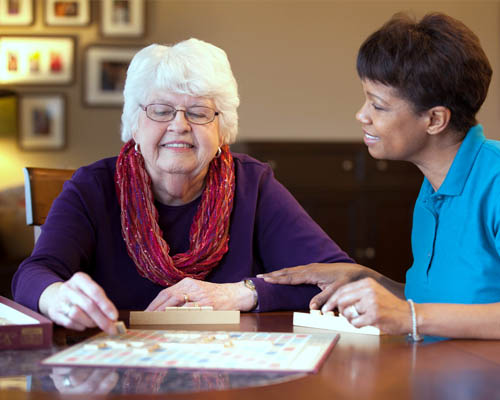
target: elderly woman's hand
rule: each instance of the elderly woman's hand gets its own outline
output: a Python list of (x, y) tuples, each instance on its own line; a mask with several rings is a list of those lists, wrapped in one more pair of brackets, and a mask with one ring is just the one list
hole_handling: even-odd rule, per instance
[(114, 324), (118, 316), (118, 312), (113, 303), (109, 300), (104, 291), (90, 276), (82, 272), (77, 272), (67, 281), (63, 283), (59, 282), (48, 286), (42, 294), (39, 301), (39, 309), (53, 321), (60, 325), (76, 330), (82, 330), (92, 327), (98, 327), (109, 334), (117, 334)]
[(243, 282), (219, 284), (189, 278), (185, 278), (176, 284), (161, 291), (148, 307), (145, 311), (160, 311), (165, 309), (165, 307), (182, 306), (211, 306), (216, 310), (231, 310), (250, 311), (254, 306), (254, 295), (252, 291), (245, 286)]
[[(396, 296), (372, 278), (366, 278), (350, 283), (346, 284), (335, 290), (335, 292), (326, 300), (321, 308), (323, 312), (329, 311), (337, 307), (340, 313), (344, 315), (355, 327), (360, 327), (369, 325), (378, 327), (383, 332), (389, 334), (404, 334), (410, 332), (412, 325), (410, 308), (408, 303), (404, 300)], [(317, 297), (324, 293), (320, 293)]]

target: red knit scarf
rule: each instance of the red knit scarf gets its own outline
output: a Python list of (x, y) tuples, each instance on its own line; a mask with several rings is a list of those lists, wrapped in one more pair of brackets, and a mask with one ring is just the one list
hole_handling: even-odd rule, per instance
[(233, 204), (235, 181), (233, 159), (228, 147), (223, 145), (221, 155), (210, 163), (200, 204), (191, 226), (189, 236), (190, 246), (188, 252), (176, 254), (172, 258), (169, 254), (170, 248), (163, 238), (163, 234), (158, 224), (158, 212), (155, 206), (151, 179), (146, 170), (142, 155), (134, 150), (135, 141), (131, 140), (123, 146), (116, 164), (116, 189), (121, 209), (122, 234), (126, 244), (129, 256), (133, 259), (140, 275), (162, 286), (170, 286), (187, 277), (203, 280), (215, 266), (216, 267), (228, 249), (230, 216)]

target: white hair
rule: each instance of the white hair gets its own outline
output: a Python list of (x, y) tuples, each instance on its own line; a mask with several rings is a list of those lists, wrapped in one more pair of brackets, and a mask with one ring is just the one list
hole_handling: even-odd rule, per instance
[(219, 123), (221, 139), (223, 144), (230, 144), (235, 141), (238, 130), (238, 119), (237, 108), (239, 104), (239, 99), (236, 81), (234, 77), (226, 54), (223, 50), (211, 44), (197, 39), (192, 38), (171, 46), (152, 44), (140, 50), (133, 58), (128, 68), (124, 89), (124, 103), (121, 121), (121, 139), (125, 142), (131, 139), (133, 134), (138, 128), (140, 104), (145, 105), (153, 91), (167, 91), (180, 94), (185, 94), (195, 97), (205, 97), (213, 100), (216, 108), (219, 113)]

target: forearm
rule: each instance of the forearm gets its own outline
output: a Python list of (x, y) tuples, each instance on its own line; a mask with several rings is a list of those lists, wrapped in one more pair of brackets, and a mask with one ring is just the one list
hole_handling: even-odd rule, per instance
[(40, 297), (47, 287), (57, 282), (62, 282), (63, 278), (58, 275), (53, 271), (28, 259), (22, 263), (12, 280), (12, 287), (13, 297), (15, 301), (28, 307), (37, 312), (39, 311), (39, 305)]
[(391, 292), (396, 296), (402, 299), (405, 299), (405, 294), (404, 292), (405, 288), (405, 284), (395, 281), (376, 271), (372, 270), (373, 274), (372, 277), (384, 287)]
[(418, 332), (423, 335), (440, 336), (454, 338), (500, 339), (500, 303), (472, 305), (450, 304), (420, 303), (422, 304), (415, 304), (416, 308)]
[(357, 280), (365, 278), (372, 278), (396, 296), (402, 299), (405, 299), (404, 289), (406, 284), (395, 281), (380, 273), (368, 267), (359, 264), (355, 264), (360, 270), (359, 275), (353, 280)]

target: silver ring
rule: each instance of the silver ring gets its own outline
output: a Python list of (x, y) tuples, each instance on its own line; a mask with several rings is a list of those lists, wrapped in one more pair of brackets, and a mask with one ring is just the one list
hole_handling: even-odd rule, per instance
[(67, 304), (66, 302), (65, 310), (64, 308), (63, 315), (66, 315), (64, 316), (69, 317), (69, 315), (71, 311), (72, 307), (73, 309), (74, 304), (70, 302), (68, 302)]
[(73, 385), (72, 383), (69, 375), (65, 375), (67, 376), (64, 376), (62, 383), (64, 387), (72, 387)]
[(353, 317), (354, 318), (359, 316), (359, 313), (357, 309), (355, 304), (348, 306), (346, 310), (350, 311), (349, 312)]

